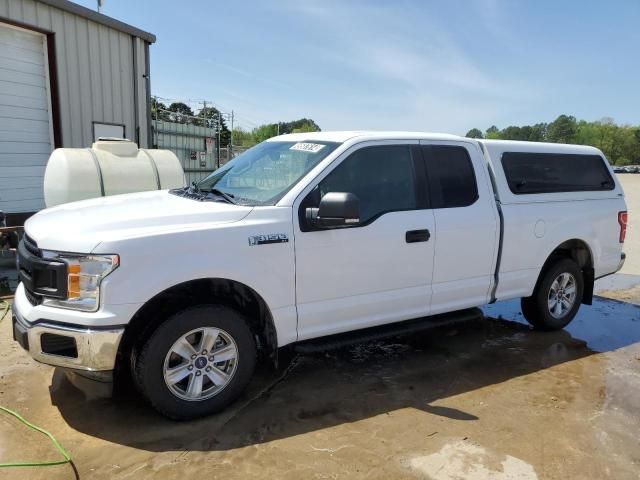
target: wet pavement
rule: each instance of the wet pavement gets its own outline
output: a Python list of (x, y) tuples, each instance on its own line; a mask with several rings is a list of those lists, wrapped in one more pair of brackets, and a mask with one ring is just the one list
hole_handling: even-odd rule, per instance
[[(56, 435), (71, 453), (81, 478), (177, 478), (205, 473), (208, 477), (349, 478), (639, 478), (640, 470), (640, 307), (626, 302), (598, 298), (593, 307), (584, 307), (565, 331), (546, 333), (532, 331), (523, 321), (517, 300), (484, 307), (488, 318), (403, 338), (367, 343), (335, 351), (297, 357), (278, 371), (262, 369), (244, 397), (221, 415), (186, 423), (171, 422), (152, 412), (132, 391), (113, 399), (95, 397), (74, 387), (60, 370), (34, 363), (10, 339), (9, 321), (0, 323), (0, 404), (13, 408)], [(57, 455), (46, 439), (0, 415), (0, 461), (23, 459), (51, 459)], [(9, 478), (75, 478), (69, 466), (1, 472)]]
[[(0, 404), (13, 409), (53, 433), (72, 455), (78, 472), (67, 466), (0, 471), (0, 479), (137, 479), (148, 478), (179, 479), (199, 477), (234, 479), (259, 478), (298, 479), (368, 478), (493, 479), (639, 479), (640, 471), (640, 251), (619, 275), (597, 281), (598, 296), (591, 307), (583, 306), (575, 320), (564, 331), (543, 333), (531, 330), (522, 317), (517, 300), (483, 307), (488, 318), (386, 341), (371, 342), (320, 354), (296, 357), (276, 371), (263, 367), (242, 398), (221, 414), (183, 424), (170, 421), (151, 411), (134, 392), (123, 392), (109, 400), (98, 387), (77, 389), (60, 370), (33, 362), (11, 339), (10, 320), (0, 321)], [(60, 458), (48, 440), (0, 413), (0, 462)], [(632, 223), (625, 249), (629, 252), (640, 249), (637, 233)], [(634, 207), (640, 206), (640, 174), (637, 188)]]

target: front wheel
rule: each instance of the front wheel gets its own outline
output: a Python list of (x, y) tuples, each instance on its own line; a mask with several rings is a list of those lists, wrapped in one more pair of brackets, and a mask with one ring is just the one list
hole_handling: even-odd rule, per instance
[(574, 260), (565, 258), (557, 261), (545, 270), (532, 296), (521, 299), (521, 306), (523, 314), (526, 320), (535, 327), (542, 330), (559, 330), (569, 324), (576, 315), (582, 301), (584, 286), (584, 281), (581, 269)]
[(255, 342), (244, 318), (235, 310), (219, 305), (202, 305), (184, 310), (170, 317), (156, 329), (141, 349), (135, 365), (134, 378), (142, 393), (159, 412), (172, 419), (183, 420), (204, 416), (221, 410), (237, 398), (249, 382), (254, 370), (256, 355)]

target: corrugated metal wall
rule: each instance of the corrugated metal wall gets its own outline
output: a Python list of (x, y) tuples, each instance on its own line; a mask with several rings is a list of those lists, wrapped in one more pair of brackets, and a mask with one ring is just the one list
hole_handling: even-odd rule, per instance
[[(146, 83), (142, 77), (145, 69), (144, 43), (130, 35), (54, 7), (31, 0), (0, 0), (0, 16), (11, 20), (55, 32), (55, 49), (58, 79), (59, 109), (63, 147), (89, 147), (93, 140), (92, 121), (125, 124), (126, 137), (136, 140), (135, 121), (134, 70), (137, 66), (140, 139), (141, 145), (147, 145)], [(141, 53), (136, 66), (134, 62), (134, 47)]]

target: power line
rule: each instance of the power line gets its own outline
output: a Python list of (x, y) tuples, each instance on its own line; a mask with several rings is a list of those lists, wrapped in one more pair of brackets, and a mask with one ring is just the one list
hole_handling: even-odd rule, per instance
[[(201, 99), (178, 99), (169, 97), (165, 97), (157, 95), (151, 95), (157, 101), (167, 105), (167, 107), (172, 103), (182, 103), (188, 106), (194, 113), (193, 117), (198, 117), (200, 111), (204, 108), (208, 108), (212, 106), (220, 113), (220, 117), (226, 121), (234, 120), (237, 124), (235, 126), (242, 128), (243, 124), (247, 125), (252, 128), (256, 128), (268, 122), (259, 122), (255, 120), (239, 114), (233, 109), (228, 109), (217, 103), (209, 100)], [(163, 109), (157, 109), (160, 111), (170, 111)]]

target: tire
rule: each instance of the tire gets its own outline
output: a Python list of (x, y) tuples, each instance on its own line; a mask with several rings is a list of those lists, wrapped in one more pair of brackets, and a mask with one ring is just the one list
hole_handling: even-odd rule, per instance
[[(243, 316), (231, 308), (220, 305), (201, 305), (183, 310), (171, 316), (158, 327), (142, 347), (134, 363), (133, 378), (142, 394), (158, 412), (174, 420), (188, 420), (208, 415), (222, 410), (240, 395), (251, 379), (256, 361), (256, 345), (252, 334)], [(213, 356), (210, 351), (202, 353), (206, 345), (213, 345)]]
[(571, 322), (576, 315), (582, 301), (584, 289), (584, 280), (582, 272), (576, 262), (571, 259), (565, 258), (558, 260), (545, 268), (537, 284), (532, 296), (521, 299), (522, 312), (526, 320), (537, 329), (550, 331), (562, 329)]

